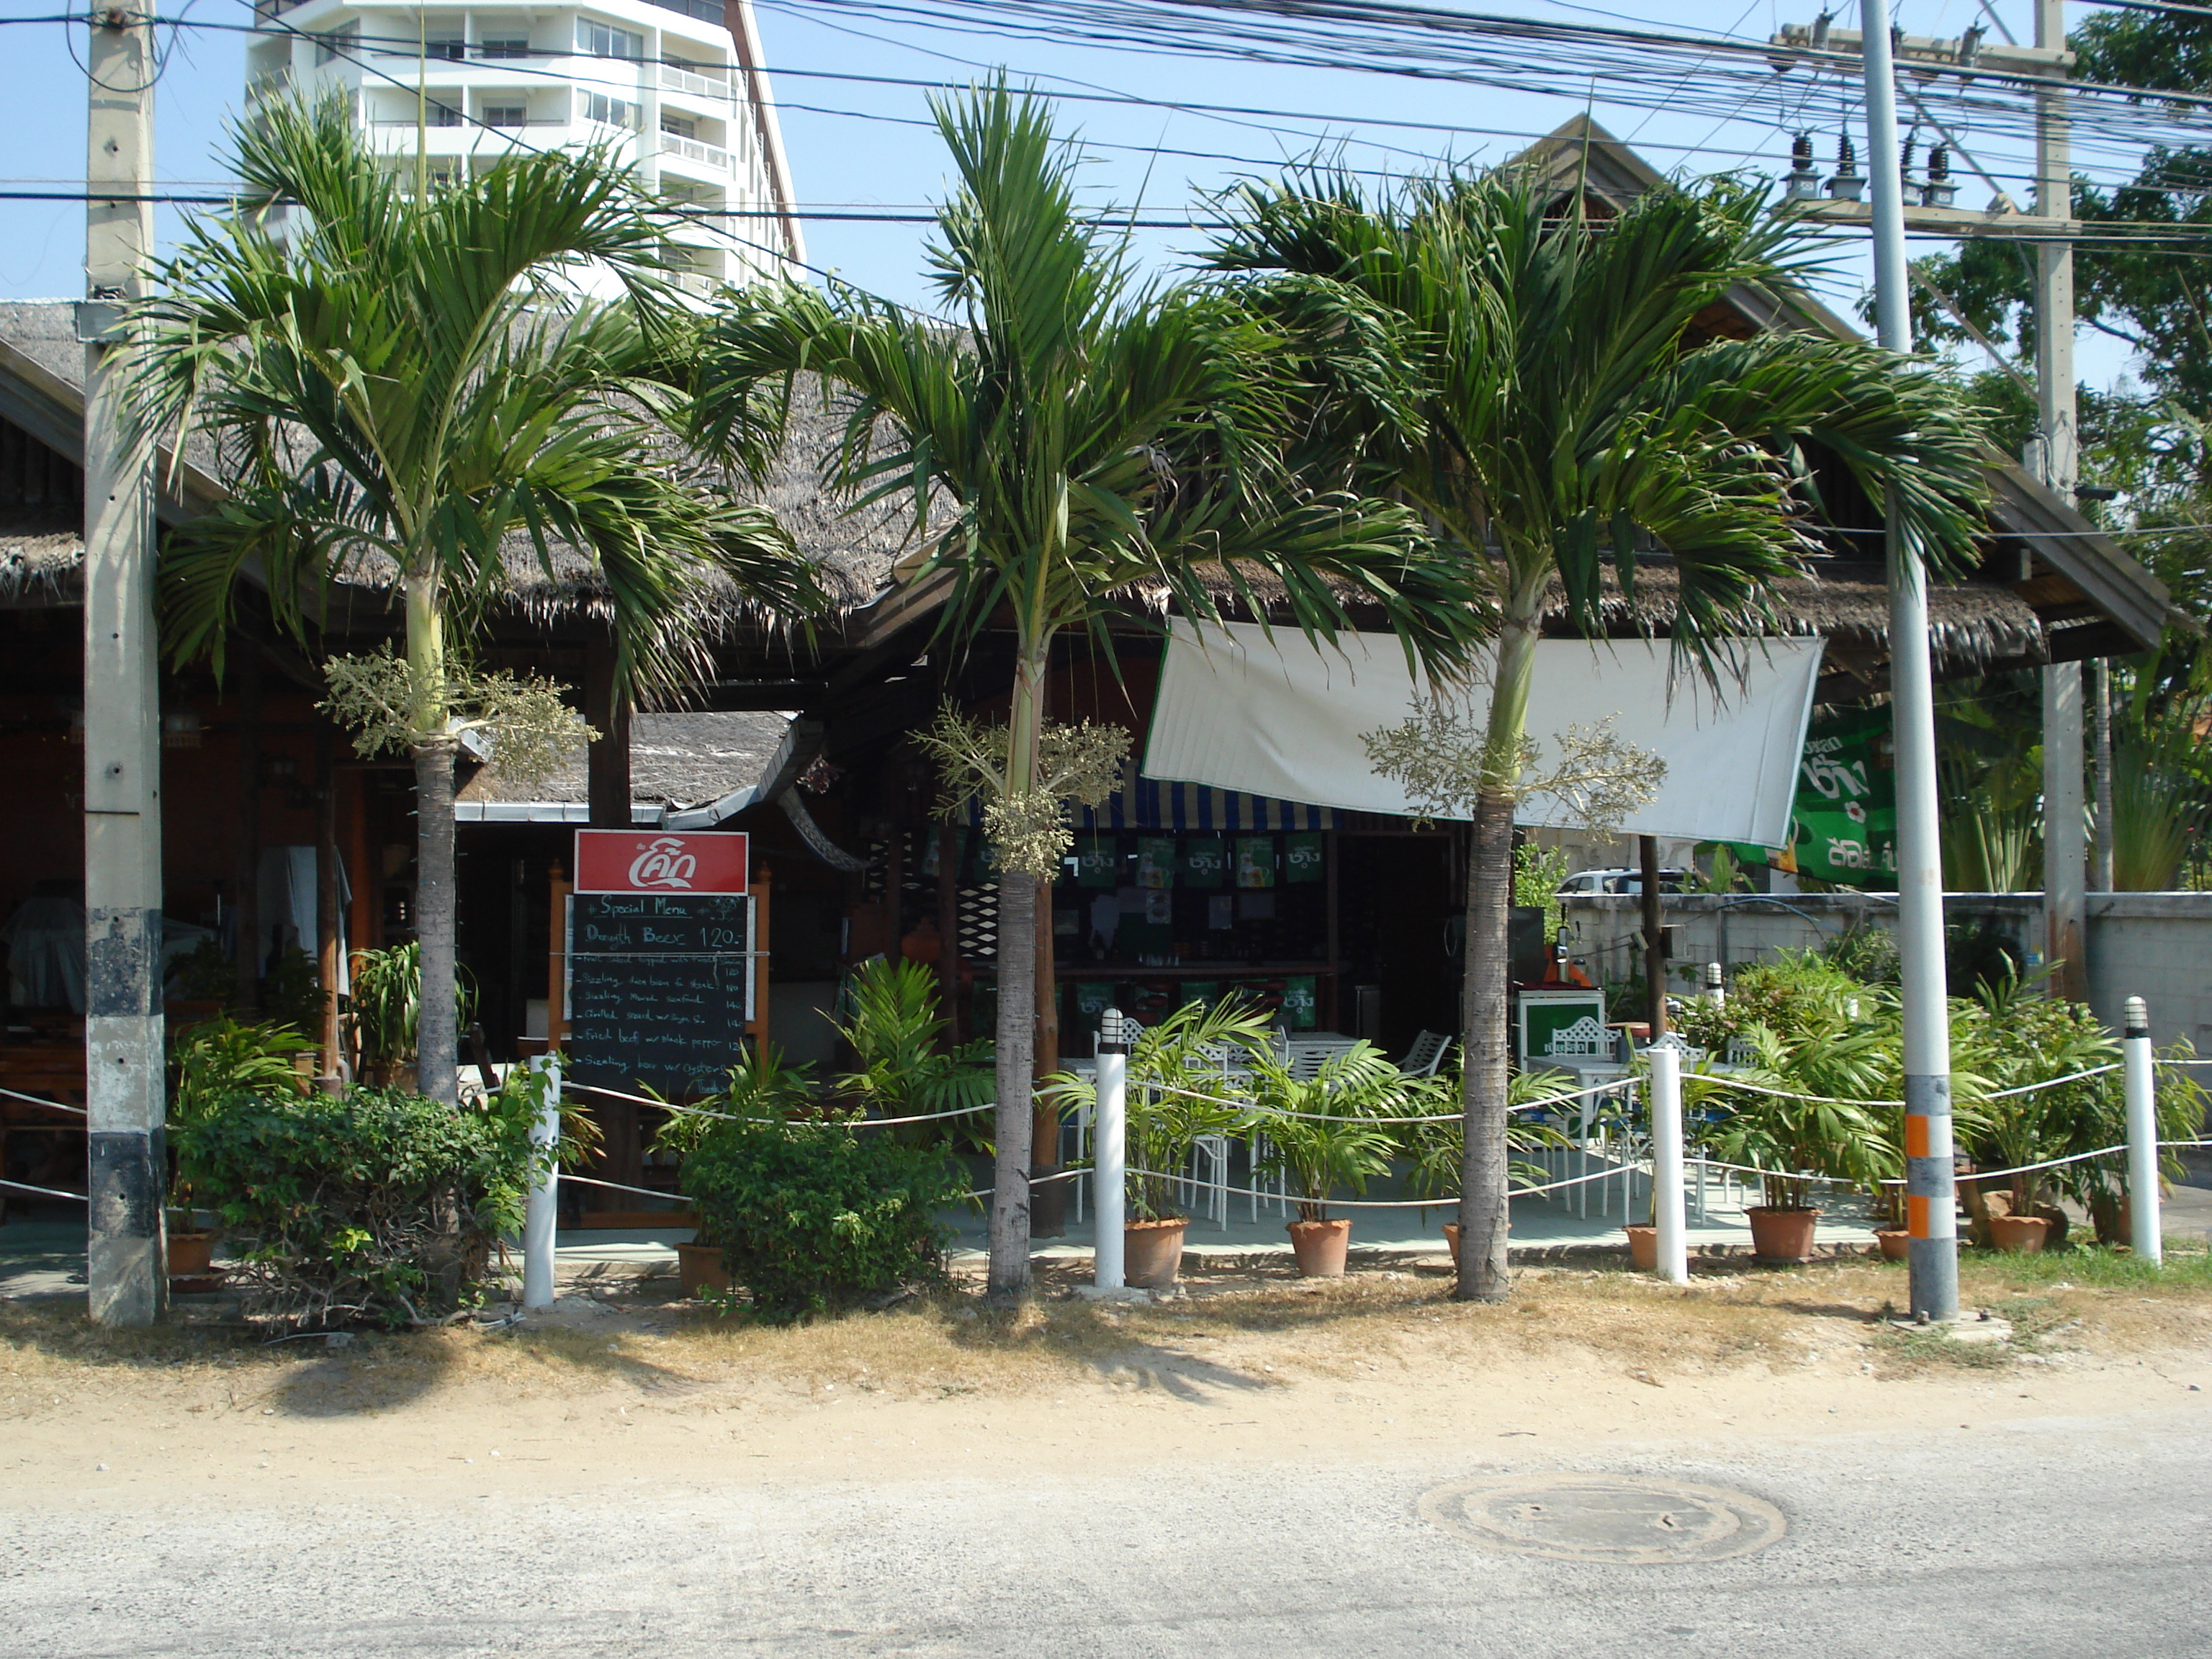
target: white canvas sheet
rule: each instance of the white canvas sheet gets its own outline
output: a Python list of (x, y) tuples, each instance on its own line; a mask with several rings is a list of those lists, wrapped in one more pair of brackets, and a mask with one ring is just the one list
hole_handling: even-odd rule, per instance
[[(1192, 782), (1336, 808), (1407, 815), (1416, 810), (1397, 783), (1370, 770), (1361, 734), (1403, 721), (1430, 688), (1408, 672), (1400, 644), (1389, 635), (1345, 635), (1340, 649), (1311, 647), (1293, 631), (1236, 623), (1204, 631), (1182, 619), (1174, 623), (1141, 769), (1146, 778)], [(1723, 673), (1720, 695), (1694, 674), (1671, 675), (1665, 641), (1548, 640), (1540, 642), (1527, 728), (1547, 754), (1553, 734), (1610, 720), (1620, 738), (1665, 759), (1668, 770), (1653, 799), (1623, 824), (1626, 831), (1675, 838), (1784, 845), (1822, 648), (1818, 639), (1735, 641), (1740, 675)], [(1559, 802), (1524, 798), (1520, 821), (1531, 825), (1571, 827)], [(1487, 677), (1455, 696), (1479, 715), (1489, 706)]]

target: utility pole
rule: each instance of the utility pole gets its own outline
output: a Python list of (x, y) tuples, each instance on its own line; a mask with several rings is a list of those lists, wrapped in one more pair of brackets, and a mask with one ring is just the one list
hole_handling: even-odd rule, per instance
[[(1900, 533), (1894, 499), (1886, 504), (1890, 618), (1890, 670), (1896, 769), (1899, 913), (1911, 1311), (1930, 1321), (1954, 1321), (1958, 1314), (1958, 1270), (1943, 910), (1926, 574), (1917, 549)], [(1909, 281), (1905, 246), (1905, 217), (1887, 10), (1883, 0), (1861, 0), (1879, 340), (1883, 348), (1905, 355), (1911, 349)]]
[(95, 14), (89, 27), (87, 300), (77, 310), (77, 335), (86, 346), (84, 619), (86, 1041), (89, 1195), (88, 1279), (90, 1316), (100, 1323), (119, 1326), (150, 1324), (166, 1307), (163, 1018), (161, 998), (161, 939), (159, 701), (153, 596), (154, 528), (150, 447), (136, 440), (123, 401), (124, 305), (137, 296), (151, 243), (153, 34), (149, 15), (115, 6)]
[[(1825, 224), (1869, 224), (1875, 235), (1878, 335), (1883, 346), (1905, 353), (1911, 349), (1905, 229), (1955, 237), (2027, 237), (2039, 243), (2038, 272), (2065, 279), (2064, 328), (2039, 330), (2063, 356), (2038, 368), (2045, 371), (2041, 407), (2046, 439), (2056, 427), (2064, 454), (2063, 475), (2046, 471), (2045, 482), (2070, 492), (2074, 474), (2070, 264), (2063, 259), (2066, 240), (2079, 229), (2068, 216), (2062, 90), (2068, 66), (2059, 0), (2039, 0), (2039, 38), (2034, 46), (1989, 43), (1977, 24), (1954, 40), (1892, 34), (1885, 4), (1863, 0), (1860, 30), (1833, 29), (1830, 13), (1812, 25), (1786, 25), (1772, 37), (1778, 72), (1835, 70), (1848, 54), (1860, 54), (1868, 113), (1867, 179), (1873, 201), (1860, 202), (1856, 170), (1841, 167), (1820, 201), (1808, 165), (1789, 177), (1790, 198), (1804, 216)], [(1899, 910), (1911, 1312), (1934, 1321), (1957, 1316), (1956, 1218), (1932, 697), (1925, 573), (1917, 551), (1899, 538), (1893, 511), (1889, 522), (1890, 644), (1898, 798)], [(2021, 215), (2002, 194), (1980, 211), (1953, 206), (1948, 151), (1940, 174), (1932, 159), (1918, 204), (1905, 203), (1897, 131), (1893, 57), (1902, 54), (1917, 74), (1971, 74), (1978, 67), (2047, 78), (2053, 85), (2038, 94), (2043, 143), (2036, 213)], [(2075, 693), (2075, 915), (2079, 917), (2081, 793), (2078, 665), (2073, 665)], [(2063, 410), (2050, 402), (2054, 379), (2063, 382)], [(2055, 139), (2057, 190), (2049, 188)]]
[[(2051, 984), (2059, 994), (2078, 1001), (2087, 996), (2083, 686), (2080, 662), (2051, 663), (2043, 671), (2044, 877), (2046, 960), (2056, 965)], [(2071, 506), (2080, 465), (2074, 356), (2075, 307), (2072, 243), (2059, 238), (2035, 246), (2036, 379), (2043, 483)], [(2070, 218), (2070, 161), (2063, 63), (2057, 79), (2037, 92), (2036, 211), (2039, 218)], [(2063, 53), (2066, 46), (2063, 0), (2035, 0), (2035, 46)]]

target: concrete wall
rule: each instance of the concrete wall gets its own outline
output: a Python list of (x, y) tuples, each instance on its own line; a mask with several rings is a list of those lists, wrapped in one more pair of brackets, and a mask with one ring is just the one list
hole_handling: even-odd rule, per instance
[[(2154, 1038), (2161, 1044), (2185, 1036), (2203, 1054), (2212, 1054), (2212, 893), (2092, 893), (2087, 901), (2087, 964), (2091, 1003), (2106, 1021), (2117, 1026), (2125, 997), (2141, 994), (2149, 1006)], [(1679, 993), (1697, 990), (1705, 963), (1718, 961), (1731, 967), (1769, 958), (1778, 950), (1819, 946), (1855, 925), (1893, 928), (1896, 904), (1893, 896), (1838, 893), (1780, 896), (1665, 896), (1662, 919), (1676, 929), (1672, 988)], [(1642, 950), (1640, 898), (1631, 896), (1573, 896), (1561, 900), (1574, 951), (1599, 981), (1626, 979), (1638, 971)], [(1986, 921), (2027, 955), (2042, 937), (2040, 894), (1950, 894), (1946, 899), (1946, 921), (1953, 925)]]

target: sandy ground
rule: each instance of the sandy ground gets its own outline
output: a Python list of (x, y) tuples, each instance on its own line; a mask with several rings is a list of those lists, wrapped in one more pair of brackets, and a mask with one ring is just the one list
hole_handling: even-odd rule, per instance
[(1655, 1440), (1972, 1430), (2059, 1416), (2108, 1419), (2141, 1410), (2212, 1412), (2212, 1289), (1985, 1283), (1974, 1290), (2014, 1322), (2014, 1339), (1969, 1354), (1898, 1336), (1875, 1316), (1903, 1291), (1896, 1270), (1847, 1263), (1784, 1273), (1711, 1274), (1685, 1291), (1617, 1273), (1524, 1273), (1514, 1303), (1495, 1309), (1451, 1304), (1440, 1274), (1370, 1273), (1334, 1285), (1225, 1280), (1199, 1284), (1187, 1300), (1123, 1310), (1048, 1297), (1012, 1320), (944, 1300), (783, 1332), (717, 1322), (635, 1279), (574, 1284), (553, 1316), (507, 1327), (257, 1346), (224, 1331), (187, 1328), (116, 1340), (63, 1310), (0, 1304), (0, 1498), (9, 1510), (220, 1510), (294, 1498), (391, 1493), (434, 1500), (904, 1479), (1009, 1475), (1025, 1467), (1115, 1474), (1224, 1462), (1407, 1460), (1492, 1443), (1500, 1452), (1569, 1457)]

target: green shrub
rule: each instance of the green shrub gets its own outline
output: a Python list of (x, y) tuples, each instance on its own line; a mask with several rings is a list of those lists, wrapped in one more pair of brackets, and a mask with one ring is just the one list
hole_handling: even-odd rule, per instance
[(793, 1120), (770, 1124), (715, 1121), (684, 1161), (681, 1184), (699, 1209), (701, 1241), (720, 1243), (733, 1282), (750, 1291), (755, 1316), (776, 1324), (851, 1306), (871, 1295), (920, 1279), (940, 1279), (945, 1233), (934, 1212), (957, 1201), (964, 1184), (941, 1150), (913, 1146), (841, 1119)]
[(306, 1328), (361, 1321), (392, 1326), (426, 1322), (464, 1304), (500, 1236), (518, 1230), (537, 1154), (528, 1142), (529, 1091), (503, 1092), (480, 1107), (453, 1108), (403, 1091), (361, 1086), (341, 1096), (232, 1093), (175, 1132), (179, 1172), (199, 1205), (216, 1210), (240, 1254), (249, 1315)]
[(225, 1016), (182, 1028), (171, 1039), (171, 1064), (175, 1082), (167, 1118), (172, 1127), (200, 1121), (220, 1103), (237, 1094), (280, 1097), (299, 1095), (302, 1084), (290, 1058), (294, 1052), (309, 1046), (295, 1028), (276, 1022), (246, 1024)]

